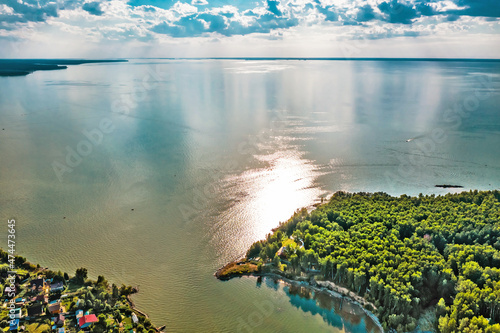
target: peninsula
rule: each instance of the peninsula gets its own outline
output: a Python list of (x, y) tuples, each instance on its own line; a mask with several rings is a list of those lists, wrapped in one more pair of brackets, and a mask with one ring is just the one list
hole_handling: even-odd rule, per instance
[(59, 70), (66, 69), (70, 65), (76, 65), (92, 63), (128, 62), (125, 60), (92, 60), (70, 59), (0, 59), (0, 76), (25, 76), (39, 70)]
[(29, 262), (24, 257), (10, 254), (0, 249), (0, 279), (3, 305), (0, 312), (0, 328), (4, 331), (41, 333), (45, 332), (72, 333), (85, 331), (96, 332), (128, 332), (132, 331), (153, 333), (162, 331), (153, 326), (147, 315), (135, 308), (129, 296), (137, 292), (137, 288), (123, 285), (119, 287), (114, 284), (110, 285), (103, 276), (98, 276), (97, 282), (87, 278), (87, 269), (81, 268), (76, 270), (75, 276), (71, 277), (66, 273), (52, 271)]
[(215, 275), (222, 280), (244, 275), (279, 276), (292, 281), (303, 281), (312, 287), (338, 292), (359, 303), (377, 316), (385, 331), (410, 332), (415, 330), (437, 332), (500, 332), (500, 191), (471, 191), (441, 196), (429, 195), (391, 197), (384, 193), (335, 193), (330, 201), (309, 212), (305, 209), (299, 210), (287, 221), (281, 224), (263, 240), (254, 243), (243, 258), (227, 265), (217, 271)]

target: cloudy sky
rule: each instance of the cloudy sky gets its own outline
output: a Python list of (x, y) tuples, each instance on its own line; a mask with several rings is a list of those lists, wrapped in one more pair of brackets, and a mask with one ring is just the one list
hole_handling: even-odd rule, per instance
[(86, 57), (91, 58), (114, 57), (178, 57), (233, 56), (308, 57), (443, 57), (500, 58), (500, 0), (240, 0), (101, 0), (0, 0), (0, 57)]

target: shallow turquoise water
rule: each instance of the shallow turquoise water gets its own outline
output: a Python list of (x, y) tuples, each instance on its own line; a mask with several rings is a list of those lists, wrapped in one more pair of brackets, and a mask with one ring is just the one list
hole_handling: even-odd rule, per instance
[[(81, 266), (88, 267), (93, 278), (102, 273), (112, 281), (141, 286), (135, 302), (159, 325), (166, 324), (171, 332), (231, 332), (267, 301), (274, 302), (272, 313), (250, 330), (261, 332), (365, 332), (371, 325), (363, 316), (340, 315), (321, 298), (309, 299), (290, 294), (283, 286), (256, 285), (256, 279), (242, 279), (221, 283), (211, 276), (219, 266), (243, 254), (252, 242), (264, 237), (278, 222), (286, 220), (298, 207), (309, 206), (334, 191), (384, 191), (391, 194), (446, 193), (451, 190), (434, 188), (435, 184), (456, 184), (468, 189), (498, 189), (500, 185), (500, 66), (496, 63), (381, 62), (200, 60), (196, 61), (134, 60), (129, 63), (81, 65), (62, 71), (38, 72), (26, 77), (0, 78), (0, 142), (0, 218), (17, 218), (17, 251), (36, 263), (71, 272)], [(81, 152), (80, 158), (73, 156), (66, 160), (69, 151)], [(83, 132), (92, 133), (92, 143)]]

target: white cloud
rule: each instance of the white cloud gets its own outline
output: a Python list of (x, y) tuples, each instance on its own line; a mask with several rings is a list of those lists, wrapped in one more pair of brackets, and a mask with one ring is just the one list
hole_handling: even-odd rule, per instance
[[(17, 22), (12, 29), (1, 29), (5, 22), (0, 25), (0, 36), (13, 39), (21, 38), (38, 47), (41, 53), (53, 49), (62, 52), (75, 52), (74, 56), (85, 56), (76, 53), (86, 49), (95, 51), (94, 46), (99, 44), (101, 54), (106, 55), (107, 50), (120, 44), (120, 50), (125, 50), (124, 56), (139, 56), (143, 51), (132, 49), (138, 45), (144, 50), (158, 47), (159, 56), (163, 52), (177, 52), (170, 49), (173, 44), (180, 47), (177, 55), (190, 56), (231, 56), (272, 55), (285, 56), (343, 56), (337, 45), (338, 41), (358, 41), (364, 38), (371, 40), (358, 56), (374, 56), (386, 52), (381, 46), (388, 47), (387, 52), (393, 52), (394, 56), (404, 55), (408, 51), (400, 49), (404, 45), (415, 52), (416, 45), (433, 45), (436, 55), (446, 51), (435, 47), (436, 40), (443, 41), (448, 37), (452, 40), (448, 56), (452, 57), (454, 52), (459, 48), (459, 40), (475, 46), (474, 52), (490, 55), (492, 49), (498, 49), (487, 37), (497, 40), (500, 33), (500, 20), (487, 20), (481, 17), (459, 16), (452, 23), (447, 15), (419, 16), (412, 20), (412, 24), (394, 24), (373, 20), (357, 25), (342, 25), (342, 21), (325, 22), (325, 15), (307, 5), (312, 0), (282, 0), (280, 8), (287, 17), (297, 19), (291, 26), (277, 25), (269, 31), (245, 28), (262, 23), (261, 16), (267, 19), (270, 15), (264, 1), (260, 1), (251, 10), (253, 15), (233, 5), (206, 8), (197, 6), (207, 4), (206, 0), (189, 0), (189, 3), (178, 1), (169, 10), (148, 5), (132, 7), (124, 0), (101, 1), (101, 8), (105, 15), (101, 16), (90, 15), (78, 5), (59, 11), (57, 16), (46, 17), (45, 22)], [(227, 37), (217, 33), (223, 30), (212, 30), (207, 34), (198, 34), (205, 37), (190, 38), (184, 37), (175, 39), (168, 35), (152, 33), (153, 27), (166, 21), (169, 26), (176, 25), (182, 17), (210, 14), (217, 17), (220, 29), (237, 26), (236, 33), (243, 31), (249, 35)], [(384, 0), (320, 0), (323, 6), (334, 5), (342, 20), (349, 22), (349, 18), (355, 18), (358, 8), (370, 3), (376, 13), (381, 13), (376, 6)], [(437, 13), (460, 9), (452, 1), (446, 0), (431, 4)], [(205, 15), (204, 20), (191, 18), (193, 22), (201, 22), (207, 31), (212, 23), (210, 15)], [(17, 15), (10, 6), (0, 5), (0, 14)], [(26, 49), (34, 52), (35, 48), (24, 43)], [(75, 42), (90, 43), (86, 48)], [(0, 53), (9, 52), (7, 46)], [(68, 47), (61, 47), (65, 41)], [(181, 54), (190, 50), (191, 54)], [(469, 51), (458, 55), (465, 56)]]
[(198, 12), (198, 8), (189, 4), (180, 2), (176, 2), (173, 7), (172, 5), (172, 10), (176, 12), (182, 16), (184, 16)]

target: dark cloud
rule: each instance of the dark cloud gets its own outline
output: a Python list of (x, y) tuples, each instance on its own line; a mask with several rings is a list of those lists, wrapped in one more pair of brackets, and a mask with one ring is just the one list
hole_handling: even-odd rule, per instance
[(209, 24), (208, 28), (204, 28), (206, 32), (215, 32), (224, 31), (226, 27), (225, 21), (223, 16), (205, 13), (197, 15), (197, 18), (209, 23)]
[(376, 16), (375, 15), (373, 8), (369, 5), (367, 4), (366, 6), (360, 7), (356, 15), (356, 21), (359, 22), (366, 22), (375, 19)]
[(316, 7), (318, 11), (319, 12), (324, 15), (325, 15), (325, 21), (330, 21), (335, 22), (333, 21), (338, 21), (339, 16), (337, 12), (336, 13), (335, 8), (333, 5), (329, 6), (322, 6), (319, 0), (315, 0), (318, 4)]
[(104, 13), (101, 8), (100, 3), (97, 1), (93, 2), (90, 2), (83, 4), (82, 9), (93, 15), (98, 16), (100, 16), (104, 14)]
[(461, 17), (459, 16), (454, 14), (450, 14), (446, 16), (446, 21), (453, 22), (459, 19)]
[(451, 14), (471, 16), (496, 17), (500, 17), (500, 0), (453, 0), (457, 5), (461, 7), (466, 7), (463, 9), (447, 11)]
[(18, 15), (4, 14), (0, 14), (0, 24), (1, 22), (0, 29), (3, 25), (4, 27), (3, 29), (7, 30), (7, 24), (11, 23), (22, 22), (27, 22), (27, 20), (23, 17), (25, 16)]
[(16, 0), (3, 0), (0, 2), (10, 7), (14, 11), (14, 15), (8, 15), (12, 17), (7, 21), (12, 22), (25, 22), (29, 21), (34, 22), (41, 22), (45, 21), (49, 17), (58, 17), (58, 8), (56, 3), (43, 0), (38, 2), (28, 1), (20, 3)]
[(415, 8), (411, 5), (400, 3), (396, 0), (393, 0), (389, 2), (383, 2), (378, 5), (379, 10), (381, 11), (383, 16), (383, 20), (392, 23), (411, 24), (412, 20), (420, 16), (417, 12)]
[(436, 15), (434, 8), (427, 3), (417, 3), (416, 6), (416, 10), (423, 16), (431, 16)]

